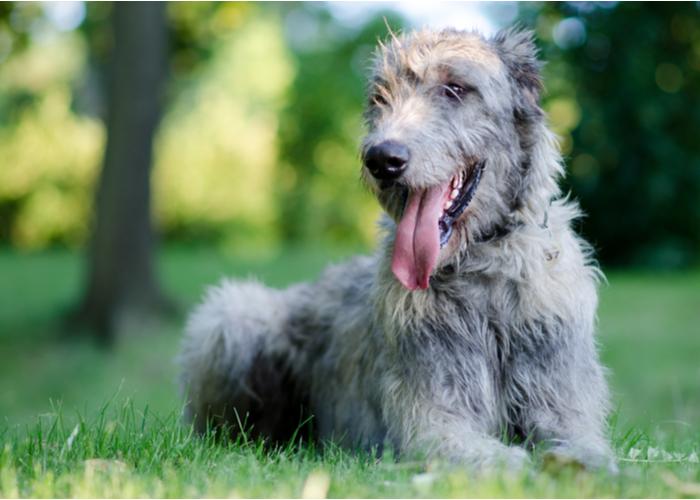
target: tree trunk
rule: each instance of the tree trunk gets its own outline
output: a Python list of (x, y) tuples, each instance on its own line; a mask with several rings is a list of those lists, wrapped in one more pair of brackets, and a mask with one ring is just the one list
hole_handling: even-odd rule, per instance
[(163, 313), (167, 303), (160, 291), (155, 276), (153, 259), (154, 241), (150, 215), (150, 179), (153, 137), (160, 117), (159, 93), (165, 78), (166, 53), (165, 2), (115, 2), (113, 16), (115, 47), (112, 79), (109, 91), (108, 137), (100, 183), (96, 195), (97, 224), (92, 239), (87, 290), (77, 318), (80, 324), (93, 331), (100, 341), (108, 343), (118, 331), (135, 326), (144, 320)]

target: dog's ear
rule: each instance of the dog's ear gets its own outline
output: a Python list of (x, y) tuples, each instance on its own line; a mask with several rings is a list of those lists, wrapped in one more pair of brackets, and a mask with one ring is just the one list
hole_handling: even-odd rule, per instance
[(538, 50), (534, 40), (534, 32), (527, 30), (521, 30), (517, 27), (501, 30), (493, 37), (492, 41), (509, 72), (509, 76), (514, 82), (520, 94), (520, 104), (525, 112), (533, 112), (537, 115), (543, 114), (539, 104), (539, 100), (542, 89), (542, 83), (540, 72), (545, 63), (538, 60)]

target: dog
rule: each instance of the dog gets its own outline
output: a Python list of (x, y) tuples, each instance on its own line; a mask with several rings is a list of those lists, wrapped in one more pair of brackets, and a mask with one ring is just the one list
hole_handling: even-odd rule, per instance
[(329, 267), (318, 281), (275, 291), (253, 281), (225, 281), (210, 291), (189, 318), (182, 352), (180, 386), (187, 398), (185, 419), (201, 431), (226, 423), (233, 434), (243, 431), (272, 442), (293, 439), (306, 410), (311, 415), (315, 439), (380, 450), (388, 444), (401, 457), (440, 457), (481, 470), (505, 467), (518, 469), (531, 460), (532, 448), (595, 469), (617, 470), (606, 432), (608, 389), (594, 339), (598, 284), (602, 276), (592, 260), (590, 246), (572, 231), (572, 222), (581, 215), (577, 205), (563, 197), (557, 183), (564, 171), (557, 144), (539, 104), (542, 64), (531, 31), (503, 30), (488, 40), (477, 33), (447, 29), (392, 35), (379, 46), (371, 62), (365, 115), (367, 131), (361, 145), (362, 179), (386, 211), (379, 224), (384, 236), (376, 253)]

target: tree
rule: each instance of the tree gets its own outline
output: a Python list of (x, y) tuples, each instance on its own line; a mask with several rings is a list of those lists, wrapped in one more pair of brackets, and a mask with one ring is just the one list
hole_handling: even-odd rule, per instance
[(95, 200), (96, 222), (90, 250), (87, 288), (77, 318), (79, 323), (94, 331), (101, 341), (108, 343), (117, 331), (168, 309), (168, 303), (157, 284), (153, 259), (154, 240), (150, 210), (150, 177), (153, 136), (161, 115), (160, 94), (165, 78), (166, 44), (165, 2), (118, 2), (114, 4), (113, 19), (115, 44), (113, 66), (108, 93), (109, 106), (107, 123), (108, 137), (102, 172)]

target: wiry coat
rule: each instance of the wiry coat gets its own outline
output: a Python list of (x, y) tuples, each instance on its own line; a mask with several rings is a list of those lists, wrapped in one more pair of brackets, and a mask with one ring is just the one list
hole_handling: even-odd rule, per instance
[[(365, 167), (361, 176), (388, 213), (381, 222), (385, 236), (377, 254), (330, 267), (319, 280), (278, 291), (257, 283), (226, 281), (211, 290), (190, 317), (183, 349), (181, 387), (187, 394), (187, 417), (203, 430), (208, 422), (252, 425), (253, 434), (280, 440), (289, 439), (300, 421), (302, 406), (312, 415), (316, 436), (351, 446), (391, 445), (404, 456), (420, 452), (438, 455), (483, 468), (502, 463), (517, 467), (528, 458), (523, 447), (503, 445), (503, 432), (532, 444), (543, 443), (554, 453), (578, 460), (587, 466), (615, 468), (604, 432), (608, 394), (594, 339), (598, 271), (590, 263), (589, 248), (571, 229), (571, 221), (580, 215), (575, 204), (562, 199), (557, 180), (563, 171), (554, 138), (539, 107), (539, 63), (530, 33), (506, 31), (487, 41), (475, 33), (446, 30), (439, 33), (427, 31), (392, 38), (377, 51), (368, 85), (367, 134), (361, 147)], [(412, 193), (427, 193), (464, 171), (476, 188), (451, 228), (451, 235), (434, 259), (426, 289), (403, 285), (392, 272), (397, 230)], [(389, 181), (369, 172), (372, 146), (399, 143), (410, 156), (400, 177)], [(549, 268), (544, 255), (558, 244), (561, 258)]]

